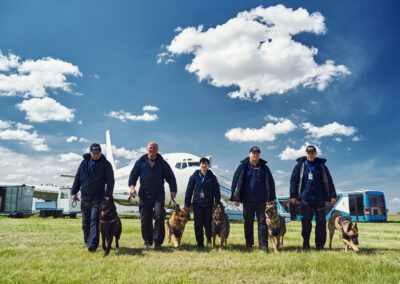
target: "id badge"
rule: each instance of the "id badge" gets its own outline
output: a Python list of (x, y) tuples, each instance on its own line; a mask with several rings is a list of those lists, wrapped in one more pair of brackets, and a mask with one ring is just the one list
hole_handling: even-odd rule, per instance
[(308, 174), (308, 178), (309, 180), (313, 180), (313, 173), (311, 172), (309, 173)]
[(200, 198), (203, 199), (204, 197), (204, 192), (202, 192), (204, 191), (200, 192)]

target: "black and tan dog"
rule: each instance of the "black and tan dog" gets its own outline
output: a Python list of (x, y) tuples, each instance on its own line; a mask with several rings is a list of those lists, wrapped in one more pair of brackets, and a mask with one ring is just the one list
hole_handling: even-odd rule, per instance
[(226, 246), (227, 244), (227, 240), (229, 236), (230, 229), (230, 225), (228, 217), (225, 213), (223, 204), (217, 204), (213, 206), (212, 223), (212, 240), (213, 248), (216, 248), (216, 237), (219, 236), (220, 240), (220, 245), (219, 250), (223, 250)]
[(358, 244), (358, 234), (359, 234), (358, 230), (357, 223), (353, 223), (349, 217), (344, 217), (339, 211), (334, 211), (331, 216), (328, 223), (328, 227), (330, 240), (329, 248), (332, 249), (332, 240), (335, 230), (338, 230), (340, 239), (343, 241), (345, 250), (347, 253), (349, 246), (355, 251), (359, 251)]
[(188, 221), (190, 217), (188, 208), (185, 208), (181, 209), (177, 204), (175, 208), (175, 209), (166, 223), (166, 230), (168, 238), (168, 242), (170, 243), (172, 238), (173, 243), (176, 248), (180, 246), (186, 224)]
[[(117, 213), (115, 205), (113, 199), (105, 200), (100, 204), (100, 220), (99, 229), (101, 234), (102, 242), (102, 247), (105, 252), (104, 256), (110, 255), (109, 254), (114, 236), (116, 241), (116, 248), (119, 248), (119, 241), (121, 234), (122, 230), (122, 226), (121, 221)], [(106, 244), (107, 241), (107, 246)]]
[(268, 235), (274, 249), (275, 253), (279, 252), (280, 248), (283, 244), (284, 235), (286, 234), (286, 227), (285, 218), (278, 214), (277, 206), (275, 200), (266, 204), (265, 214), (266, 218), (266, 222), (268, 229)]

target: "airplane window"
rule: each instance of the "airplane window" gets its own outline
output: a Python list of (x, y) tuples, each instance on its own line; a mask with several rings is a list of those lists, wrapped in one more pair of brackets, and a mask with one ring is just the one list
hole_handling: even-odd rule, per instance
[(199, 166), (199, 162), (189, 162), (189, 167), (198, 167)]
[(180, 169), (181, 167), (181, 163), (176, 163), (175, 168), (176, 168)]
[(187, 167), (187, 163), (182, 163), (182, 169)]

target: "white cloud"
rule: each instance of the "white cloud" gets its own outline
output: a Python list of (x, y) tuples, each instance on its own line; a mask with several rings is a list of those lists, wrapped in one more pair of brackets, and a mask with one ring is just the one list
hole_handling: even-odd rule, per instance
[(17, 129), (22, 130), (27, 130), (35, 128), (31, 125), (21, 123), (17, 123), (16, 126)]
[(25, 100), (21, 103), (15, 106), (20, 110), (26, 112), (26, 119), (32, 122), (44, 122), (52, 120), (53, 121), (64, 121), (71, 122), (74, 118), (74, 109), (70, 109), (62, 105), (54, 99), (47, 97), (42, 98), (36, 98)]
[(13, 54), (9, 54), (9, 56), (3, 55), (1, 51), (0, 52), (0, 71), (8, 71), (12, 68), (14, 68), (18, 66), (19, 64), (19, 57)]
[(338, 142), (342, 142), (342, 139), (340, 137), (336, 137), (335, 139), (334, 137), (334, 141)]
[(67, 82), (67, 76), (81, 76), (79, 68), (71, 63), (49, 57), (46, 57), (35, 61), (30, 59), (20, 62), (18, 56), (11, 54), (8, 56), (3, 56), (0, 52), (0, 71), (7, 72), (4, 74), (0, 72), (0, 96), (12, 96), (21, 95), (26, 98), (31, 97), (44, 97), (48, 95), (47, 90), (62, 90), (67, 92), (71, 92), (71, 83)]
[(66, 141), (66, 142), (71, 143), (76, 141), (79, 139), (75, 136), (71, 136), (67, 138)]
[(145, 111), (158, 111), (159, 109), (159, 107), (150, 105), (145, 105), (147, 106), (144, 106), (142, 110)]
[(125, 111), (121, 110), (122, 111), (112, 111), (105, 115), (109, 117), (118, 119), (122, 121), (122, 122), (126, 122), (127, 120), (136, 121), (145, 121), (149, 122), (154, 121), (158, 119), (158, 116), (155, 114), (151, 114), (147, 112), (141, 115), (134, 115)]
[(231, 141), (242, 142), (255, 142), (274, 141), (277, 135), (281, 134), (285, 134), (294, 130), (296, 126), (293, 122), (288, 119), (282, 118), (277, 118), (270, 116), (267, 117), (276, 122), (276, 124), (271, 123), (267, 123), (266, 125), (259, 129), (253, 128), (239, 128), (241, 127), (231, 129), (226, 132), (225, 135), (226, 138)]
[(362, 141), (362, 137), (360, 136), (354, 136), (352, 139), (353, 143), (354, 142)]
[(48, 154), (44, 155), (37, 155), (33, 156), (33, 154), (25, 155), (0, 146), (0, 165), (1, 169), (0, 176), (0, 180), (11, 180), (12, 182), (29, 183), (39, 183), (44, 184), (51, 183), (60, 185), (64, 185), (67, 183), (72, 183), (72, 180), (60, 177), (61, 174), (75, 174), (77, 167), (68, 165), (67, 163), (59, 161), (59, 157)]
[(303, 129), (306, 129), (307, 133), (311, 136), (317, 138), (321, 138), (321, 137), (337, 135), (349, 136), (354, 135), (357, 131), (358, 130), (354, 127), (350, 126), (346, 126), (335, 122), (319, 127), (315, 126), (308, 122), (301, 125)]
[(78, 141), (82, 143), (86, 143), (89, 142), (86, 138), (82, 137), (78, 139), (79, 138), (75, 136), (71, 136), (67, 138), (66, 141), (66, 142), (70, 143)]
[(396, 197), (391, 200), (390, 201), (390, 202), (395, 203), (399, 203), (400, 205), (400, 198), (398, 197)]
[(328, 60), (319, 66), (314, 59), (318, 52), (316, 48), (306, 46), (294, 40), (292, 36), (305, 32), (321, 35), (326, 32), (324, 17), (318, 12), (310, 14), (306, 9), (301, 8), (294, 10), (281, 5), (277, 5), (266, 8), (260, 7), (239, 13), (227, 22), (205, 30), (203, 26), (185, 28), (176, 30), (178, 33), (166, 48), (168, 53), (163, 52), (159, 54), (157, 62), (171, 62), (173, 57), (184, 54), (193, 54), (194, 58), (186, 67), (187, 71), (196, 75), (200, 81), (208, 80), (211, 85), (218, 87), (237, 87), (239, 89), (228, 94), (232, 98), (261, 100), (263, 96), (274, 94), (283, 94), (300, 86), (316, 88), (322, 92), (335, 77), (351, 74), (348, 68), (343, 65), (335, 65), (334, 61)]
[[(138, 149), (134, 150), (130, 150), (123, 148), (125, 147), (118, 148), (113, 145), (112, 147), (113, 149), (113, 153), (115, 156), (116, 157), (123, 158), (129, 160), (135, 160), (139, 158), (144, 154), (148, 152), (147, 151), (145, 147), (142, 147)], [(105, 144), (103, 148), (106, 149)]]
[(78, 123), (80, 125), (82, 125), (83, 124), (82, 120), (79, 120)]
[(9, 128), (12, 126), (10, 123), (11, 122), (0, 120), (0, 129), (4, 129)]
[(76, 166), (80, 164), (80, 163), (83, 159), (82, 155), (79, 155), (75, 153), (69, 152), (71, 153), (67, 153), (61, 154), (59, 156), (59, 161), (65, 163), (70, 164), (68, 165)]
[(29, 145), (33, 150), (38, 151), (49, 151), (48, 147), (45, 143), (45, 139), (43, 138), (39, 138), (37, 133), (35, 130), (33, 133), (29, 133), (29, 132), (25, 130), (15, 129), (17, 130), (7, 129), (5, 130), (0, 131), (0, 139), (5, 140), (15, 140), (20, 141)]
[[(281, 160), (295, 160), (300, 157), (305, 156), (305, 150), (308, 145), (310, 145), (310, 143), (306, 142), (305, 144), (298, 149), (295, 149), (288, 146), (278, 155)], [(322, 155), (322, 153), (321, 149), (317, 146), (314, 145), (316, 148), (319, 155)]]

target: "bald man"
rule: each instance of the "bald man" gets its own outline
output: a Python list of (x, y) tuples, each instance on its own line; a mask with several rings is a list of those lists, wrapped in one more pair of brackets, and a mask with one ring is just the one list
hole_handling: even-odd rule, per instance
[[(165, 180), (169, 184), (171, 197), (173, 200), (176, 196), (177, 188), (176, 180), (173, 171), (169, 165), (158, 152), (158, 144), (155, 142), (149, 142), (147, 145), (147, 153), (137, 160), (130, 174), (129, 180), (130, 194), (133, 198), (139, 197), (139, 209), (141, 220), (142, 237), (144, 241), (145, 249), (150, 249), (153, 244), (155, 250), (160, 250), (165, 237), (165, 229), (164, 225), (165, 211), (164, 207), (165, 193), (164, 184)], [(140, 185), (139, 192), (136, 191), (136, 184), (140, 176)], [(153, 213), (155, 221), (153, 226)]]

